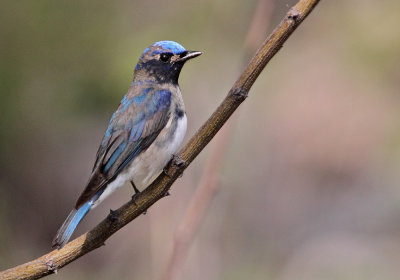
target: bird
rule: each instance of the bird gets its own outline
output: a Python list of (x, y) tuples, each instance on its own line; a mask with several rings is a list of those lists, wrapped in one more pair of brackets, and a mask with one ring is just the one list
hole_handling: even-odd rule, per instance
[(78, 225), (90, 210), (94, 208), (118, 188), (130, 182), (137, 194), (149, 185), (163, 170), (166, 165), (176, 153), (184, 138), (187, 126), (187, 119), (183, 100), (178, 82), (179, 75), (185, 62), (202, 54), (202, 52), (186, 50), (182, 45), (173, 41), (159, 41), (144, 50), (134, 70), (133, 80), (126, 94), (121, 101), (117, 109), (112, 115), (98, 150), (92, 171), (86, 186), (78, 198), (74, 207), (58, 231), (51, 246), (60, 249), (67, 243)]

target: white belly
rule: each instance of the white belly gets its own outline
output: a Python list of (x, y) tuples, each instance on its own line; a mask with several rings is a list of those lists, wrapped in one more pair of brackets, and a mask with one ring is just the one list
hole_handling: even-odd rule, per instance
[(186, 113), (181, 118), (177, 120), (176, 128), (173, 134), (170, 133), (174, 126), (173, 121), (173, 117), (169, 120), (167, 124), (147, 150), (139, 154), (126, 169), (126, 170), (120, 173), (115, 180), (110, 183), (99, 198), (94, 204), (92, 208), (98, 205), (107, 197), (118, 188), (122, 186), (129, 181), (133, 181), (137, 187), (141, 190), (145, 188), (157, 177), (179, 148), (185, 136), (187, 125)]

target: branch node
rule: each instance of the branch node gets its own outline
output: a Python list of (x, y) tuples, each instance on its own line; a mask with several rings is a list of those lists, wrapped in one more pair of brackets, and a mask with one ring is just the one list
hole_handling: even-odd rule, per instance
[(109, 219), (112, 224), (117, 223), (118, 223), (120, 219), (119, 218), (116, 209), (115, 211), (111, 209), (110, 208), (110, 212), (108, 216)]
[(299, 18), (300, 16), (300, 12), (294, 7), (292, 7), (289, 11), (287, 15), (288, 19), (291, 19), (296, 22)]
[(53, 260), (48, 260), (46, 263), (47, 270), (53, 273), (57, 274), (58, 270), (57, 266), (54, 262)]
[(173, 155), (172, 164), (178, 167), (179, 168), (183, 167), (187, 164), (186, 163), (179, 155)]
[(242, 87), (238, 87), (240, 88), (236, 88), (233, 92), (232, 95), (234, 96), (235, 100), (241, 102), (245, 100), (248, 96), (248, 91), (243, 89)]

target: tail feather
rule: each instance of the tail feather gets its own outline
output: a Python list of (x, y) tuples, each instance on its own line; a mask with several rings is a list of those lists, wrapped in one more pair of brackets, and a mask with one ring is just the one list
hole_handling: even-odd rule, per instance
[(59, 229), (52, 243), (52, 247), (56, 247), (60, 249), (68, 242), (72, 235), (74, 231), (80, 222), (86, 215), (92, 207), (92, 203), (88, 201), (84, 204), (77, 210), (78, 209), (73, 209), (70, 213), (67, 218)]

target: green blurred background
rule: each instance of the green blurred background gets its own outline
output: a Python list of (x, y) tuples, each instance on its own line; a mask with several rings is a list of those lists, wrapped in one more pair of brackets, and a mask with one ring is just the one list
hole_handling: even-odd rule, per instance
[[(184, 265), (180, 279), (400, 279), (398, 263), (400, 255), (400, 95), (400, 35), (400, 2), (395, 0), (322, 1), (314, 11), (291, 37), (257, 80), (246, 101), (235, 114), (234, 127), (220, 177), (220, 187)], [(2, 1), (0, 32), (0, 270), (26, 262), (49, 251), (52, 239), (86, 183), (102, 136), (109, 118), (130, 85), (133, 69), (143, 49), (158, 40), (176, 40), (189, 49), (204, 51), (204, 55), (186, 64), (180, 79), (188, 116), (188, 139), (206, 119), (224, 97), (241, 70), (246, 53), (245, 41), (259, 1), (196, 0), (140, 1), (38, 1)], [(158, 202), (150, 210), (117, 233), (102, 247), (67, 266), (51, 279), (160, 279), (171, 250), (174, 233), (192, 197), (210, 151), (208, 146), (172, 187), (171, 196)], [(88, 215), (76, 232), (81, 234), (93, 227), (107, 215), (110, 208), (115, 209), (130, 199), (132, 191), (129, 187), (122, 189)], [(296, 1), (266, 0), (269, 8), (266, 12), (269, 33)]]

